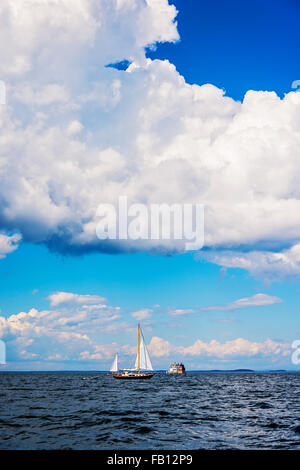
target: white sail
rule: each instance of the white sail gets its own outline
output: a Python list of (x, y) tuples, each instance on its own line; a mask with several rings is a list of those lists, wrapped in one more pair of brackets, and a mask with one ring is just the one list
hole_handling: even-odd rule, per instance
[[(142, 332), (140, 330), (140, 369), (147, 370), (153, 370), (153, 369), (148, 351), (146, 345)], [(135, 365), (135, 369), (138, 369), (138, 353), (137, 355)]]
[(117, 353), (110, 369), (111, 372), (118, 372), (118, 355)]

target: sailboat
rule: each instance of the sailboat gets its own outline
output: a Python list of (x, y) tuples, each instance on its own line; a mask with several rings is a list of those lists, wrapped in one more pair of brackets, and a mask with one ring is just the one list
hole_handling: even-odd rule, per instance
[(118, 359), (118, 352), (116, 355), (113, 363), (110, 369), (114, 378), (119, 379), (149, 379), (153, 377), (154, 373), (144, 372), (147, 370), (153, 371), (153, 369), (148, 351), (146, 345), (143, 334), (140, 327), (140, 324), (138, 324), (138, 348), (137, 355), (135, 363), (135, 367), (132, 369), (123, 369), (119, 370)]

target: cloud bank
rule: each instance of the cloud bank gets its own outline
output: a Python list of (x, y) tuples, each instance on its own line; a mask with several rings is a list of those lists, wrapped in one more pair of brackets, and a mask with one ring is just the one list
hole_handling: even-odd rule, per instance
[[(227, 267), (241, 267), (259, 276), (265, 272), (299, 275), (299, 264), (293, 256), (298, 250), (300, 227), (300, 197), (298, 175), (300, 171), (300, 93), (290, 92), (281, 100), (274, 92), (248, 91), (242, 102), (234, 101), (213, 85), (189, 85), (168, 61), (145, 59), (145, 47), (152, 47), (158, 42), (178, 40), (175, 8), (165, 0), (77, 0), (73, 2), (46, 0), (42, 4), (37, 0), (2, 0), (0, 8), (0, 40), (8, 46), (0, 51), (0, 75), (7, 85), (8, 105), (0, 107), (0, 228), (4, 236), (18, 231), (26, 242), (43, 243), (51, 249), (63, 253), (78, 254), (96, 251), (109, 252), (152, 251), (163, 254), (181, 252), (184, 246), (169, 239), (147, 242), (121, 240), (114, 243), (96, 239), (95, 228), (97, 223), (96, 210), (100, 203), (116, 203), (119, 194), (126, 195), (131, 202), (154, 203), (203, 203), (205, 207), (205, 245), (211, 252), (202, 254), (210, 261)], [(104, 66), (124, 59), (132, 64), (124, 71)]]
[(291, 278), (299, 275), (300, 269), (300, 242), (288, 249), (285, 249), (280, 252), (264, 251), (259, 251), (255, 250), (250, 252), (228, 251), (222, 251), (218, 252), (214, 251), (202, 255), (198, 258), (204, 258), (223, 267), (245, 269), (258, 278), (273, 280), (285, 278)]
[[(108, 368), (110, 362), (118, 350), (125, 366), (132, 363), (136, 354), (136, 324), (125, 319), (124, 311), (118, 307), (108, 305), (98, 302), (103, 298), (96, 295), (82, 295), (64, 292), (58, 292), (47, 297), (52, 307), (48, 310), (38, 310), (33, 308), (26, 312), (21, 312), (11, 315), (7, 319), (0, 315), (0, 339), (6, 342), (8, 367), (12, 369), (39, 369), (43, 364), (43, 369), (50, 368), (90, 368), (103, 369)], [(176, 345), (163, 338), (153, 335), (149, 344), (149, 351), (158, 366), (164, 361), (169, 361), (177, 357), (184, 357), (188, 361), (194, 358), (200, 361), (204, 359), (220, 360), (245, 360), (253, 358), (258, 366), (263, 360), (271, 364), (286, 361), (291, 352), (291, 345), (269, 339), (263, 342), (253, 342), (243, 338), (238, 338), (222, 343), (214, 339), (209, 342), (204, 342), (198, 339), (191, 345)], [(135, 312), (134, 319), (145, 319), (154, 312), (150, 309), (143, 309)], [(122, 345), (115, 341), (116, 334), (122, 332)], [(148, 337), (151, 332), (151, 327), (147, 332)]]
[(176, 354), (182, 356), (213, 357), (222, 359), (227, 358), (241, 357), (266, 356), (270, 358), (283, 357), (289, 356), (291, 353), (291, 346), (288, 344), (282, 343), (268, 339), (264, 343), (252, 342), (242, 338), (240, 338), (222, 343), (213, 339), (208, 343), (204, 342), (199, 339), (194, 342), (191, 346), (174, 346), (169, 342), (159, 337), (152, 337), (149, 347), (151, 354), (155, 357), (169, 356)]
[(49, 295), (48, 298), (52, 307), (55, 307), (62, 304), (83, 304), (85, 305), (90, 304), (94, 305), (107, 300), (103, 297), (95, 295), (81, 295), (68, 292), (56, 292)]

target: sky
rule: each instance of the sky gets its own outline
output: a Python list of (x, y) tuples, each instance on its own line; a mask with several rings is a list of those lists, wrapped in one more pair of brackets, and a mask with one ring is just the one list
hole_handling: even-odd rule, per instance
[[(3, 0), (0, 7), (0, 39), (9, 45), (0, 52), (0, 78), (6, 89), (5, 104), (0, 105), (0, 337), (6, 343), (6, 364), (0, 365), (1, 370), (107, 370), (118, 350), (122, 367), (132, 367), (136, 355), (137, 323), (141, 323), (154, 368), (163, 369), (176, 359), (192, 370), (247, 368), (299, 370), (299, 365), (292, 363), (292, 342), (299, 339), (300, 209), (299, 175), (300, 165), (300, 94), (297, 89), (300, 78), (298, 45), (300, 5), (296, 0), (204, 2), (155, 0), (86, 0), (51, 2)], [(116, 204), (121, 194), (134, 204), (204, 204), (204, 248), (190, 252), (174, 240), (98, 240), (96, 233), (98, 204)]]

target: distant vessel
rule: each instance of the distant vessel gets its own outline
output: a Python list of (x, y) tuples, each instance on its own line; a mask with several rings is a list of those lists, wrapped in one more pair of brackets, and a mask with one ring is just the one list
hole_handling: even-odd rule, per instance
[(181, 363), (177, 363), (175, 362), (171, 364), (168, 371), (165, 373), (170, 374), (184, 374), (186, 373), (185, 366)]
[(135, 366), (133, 369), (119, 369), (118, 358), (118, 352), (110, 369), (114, 378), (119, 379), (136, 379), (149, 379), (153, 377), (154, 373), (143, 372), (146, 370), (150, 370), (153, 371), (153, 369), (150, 358), (142, 332), (139, 323), (138, 326), (138, 348)]

